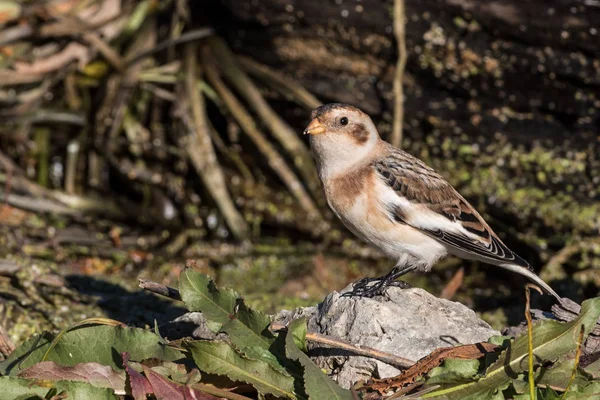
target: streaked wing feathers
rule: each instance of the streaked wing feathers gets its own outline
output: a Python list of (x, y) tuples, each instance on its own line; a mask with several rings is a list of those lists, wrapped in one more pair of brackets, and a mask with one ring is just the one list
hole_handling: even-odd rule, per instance
[(460, 232), (450, 232), (440, 229), (427, 228), (413, 225), (405, 217), (403, 210), (397, 209), (392, 211), (395, 221), (406, 223), (440, 241), (461, 251), (472, 254), (485, 259), (517, 264), (526, 268), (531, 269), (528, 263), (509, 249), (498, 237), (475, 209), (440, 175), (421, 161), (403, 151), (390, 146), (389, 154), (376, 161), (373, 165), (383, 181), (395, 191), (397, 195), (404, 198), (413, 204), (422, 206), (452, 221), (458, 223), (475, 238)]

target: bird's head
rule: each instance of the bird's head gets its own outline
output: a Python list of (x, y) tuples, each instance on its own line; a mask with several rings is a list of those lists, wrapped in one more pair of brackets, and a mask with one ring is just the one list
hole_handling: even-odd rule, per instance
[(347, 104), (333, 103), (320, 106), (311, 112), (312, 120), (303, 132), (308, 135), (315, 158), (321, 174), (333, 175), (348, 169), (364, 160), (377, 145), (380, 139), (376, 127), (369, 116), (357, 108)]

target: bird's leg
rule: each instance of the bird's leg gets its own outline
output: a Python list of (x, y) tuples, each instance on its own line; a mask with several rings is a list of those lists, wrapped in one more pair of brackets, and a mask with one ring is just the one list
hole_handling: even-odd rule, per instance
[[(375, 278), (364, 278), (356, 282), (353, 286), (353, 290), (343, 295), (347, 296), (374, 297), (378, 295), (382, 295), (389, 286), (393, 286), (403, 288), (408, 288), (412, 287), (408, 283), (401, 281), (396, 281), (396, 279), (417, 268), (415, 265), (406, 265), (402, 267), (395, 266), (388, 274), (381, 277)], [(377, 282), (373, 284), (372, 282)]]

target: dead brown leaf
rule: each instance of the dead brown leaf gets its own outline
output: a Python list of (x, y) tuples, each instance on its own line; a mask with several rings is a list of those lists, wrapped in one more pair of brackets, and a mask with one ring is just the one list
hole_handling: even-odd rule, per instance
[(434, 368), (440, 365), (446, 359), (477, 359), (482, 357), (497, 350), (499, 346), (489, 343), (482, 342), (474, 344), (445, 348), (437, 349), (427, 356), (419, 360), (418, 362), (395, 377), (384, 379), (373, 379), (359, 389), (366, 390), (376, 391), (382, 394), (395, 389), (400, 389), (413, 382), (418, 378), (426, 374)]

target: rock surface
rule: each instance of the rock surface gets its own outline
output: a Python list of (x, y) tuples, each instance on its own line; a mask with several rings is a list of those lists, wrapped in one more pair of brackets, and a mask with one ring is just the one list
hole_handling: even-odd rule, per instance
[[(343, 297), (342, 294), (349, 290), (350, 286), (339, 293), (334, 291), (320, 305), (291, 311), (283, 311), (276, 316), (276, 321), (284, 323), (300, 317), (307, 317), (309, 331), (316, 332), (347, 340), (355, 344), (372, 347), (379, 350), (416, 361), (438, 348), (484, 341), (499, 333), (476, 316), (475, 312), (460, 303), (438, 298), (421, 289), (400, 289), (393, 287), (389, 288), (385, 295), (373, 298)], [(317, 348), (313, 346), (311, 350), (311, 358), (342, 386), (348, 388), (357, 381), (374, 377), (383, 378), (398, 375), (399, 370), (380, 361), (360, 356), (353, 356), (338, 349)]]

